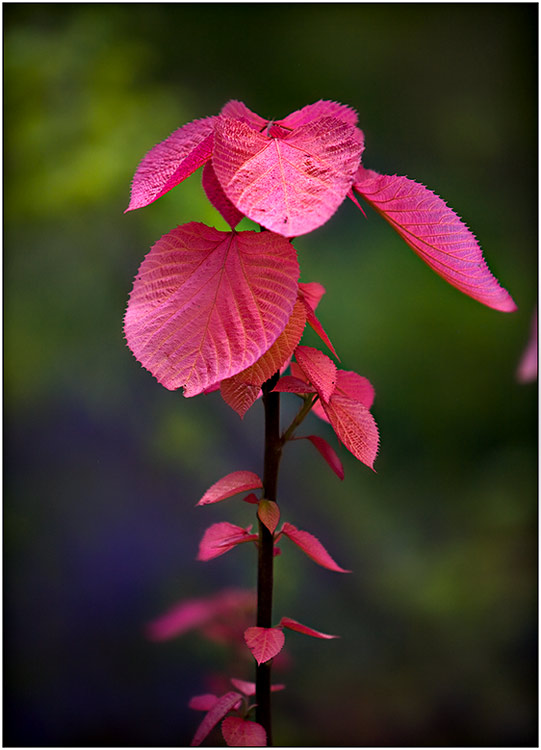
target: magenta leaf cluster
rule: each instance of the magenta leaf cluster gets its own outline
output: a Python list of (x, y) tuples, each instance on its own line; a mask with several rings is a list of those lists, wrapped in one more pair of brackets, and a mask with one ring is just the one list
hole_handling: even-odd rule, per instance
[[(279, 394), (294, 394), (302, 403), (292, 423), (266, 447), (263, 479), (250, 470), (238, 470), (213, 483), (196, 505), (215, 505), (242, 493), (247, 504), (255, 506), (259, 532), (224, 520), (208, 526), (199, 544), (197, 560), (211, 561), (241, 545), (255, 545), (259, 552), (258, 579), (265, 592), (258, 591), (257, 625), (242, 626), (242, 640), (257, 664), (255, 684), (233, 677), (234, 692), (194, 696), (190, 707), (206, 713), (191, 743), (198, 746), (220, 722), (226, 745), (261, 746), (270, 742), (268, 696), (272, 689), (265, 669), (285, 646), (284, 628), (323, 640), (336, 638), (284, 616), (271, 626), (269, 602), (272, 598), (272, 558), (281, 552), (280, 540), (286, 538), (320, 566), (336, 573), (351, 572), (339, 565), (314, 535), (284, 520), (276, 495), (278, 465), (283, 447), (291, 440), (307, 439), (338, 478), (343, 479), (344, 469), (338, 454), (324, 437), (295, 434), (310, 411), (332, 428), (339, 442), (371, 470), (379, 448), (379, 431), (372, 413), (375, 391), (368, 378), (342, 367), (337, 353), (316, 312), (326, 288), (316, 282), (301, 282), (299, 262), (293, 239), (323, 226), (348, 197), (363, 211), (359, 198), (381, 215), (415, 253), (448, 283), (486, 306), (508, 313), (517, 307), (489, 270), (476, 238), (454, 211), (432, 191), (404, 176), (379, 174), (362, 166), (364, 136), (353, 108), (331, 101), (317, 101), (279, 120), (265, 120), (238, 101), (229, 101), (218, 114), (185, 124), (148, 152), (135, 171), (128, 211), (149, 205), (202, 167), (202, 190), (230, 228), (227, 232), (195, 222), (183, 223), (160, 238), (145, 257), (136, 276), (124, 319), (125, 340), (136, 358), (167, 390), (182, 389), (185, 397), (216, 391), (241, 418), (262, 395), (266, 411), (270, 394), (279, 406)], [(193, 627), (221, 634), (219, 618), (236, 606), (235, 595), (225, 592), (224, 597), (185, 601), (150, 626), (149, 636), (160, 641)], [(317, 334), (325, 351), (301, 343), (307, 325)], [(244, 217), (256, 223), (255, 230), (236, 231)], [(262, 718), (255, 722), (250, 715), (256, 704)]]

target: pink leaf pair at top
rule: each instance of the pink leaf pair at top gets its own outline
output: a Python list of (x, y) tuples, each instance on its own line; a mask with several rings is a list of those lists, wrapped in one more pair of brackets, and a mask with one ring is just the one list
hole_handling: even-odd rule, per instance
[(316, 537), (310, 533), (296, 528), (294, 525), (287, 522), (282, 527), (281, 533), (287, 537), (293, 542), (309, 557), (315, 562), (323, 567), (336, 572), (347, 573), (352, 572), (339, 566)]
[(220, 522), (210, 526), (204, 533), (199, 546), (199, 551), (197, 557), (198, 561), (208, 561), (224, 554), (239, 544), (258, 540), (258, 534), (250, 534), (251, 526), (245, 529), (229, 522)]
[(324, 639), (333, 639), (339, 637), (335, 635), (326, 634), (299, 623), (291, 618), (283, 617), (277, 627), (270, 628), (258, 627), (250, 627), (245, 632), (245, 639), (247, 644), (258, 664), (266, 662), (275, 657), (283, 648), (285, 641), (285, 637), (283, 632), (283, 628), (287, 628), (314, 637)]
[(490, 271), (475, 236), (453, 210), (438, 196), (424, 186), (406, 177), (382, 175), (360, 166), (352, 188), (387, 221), (416, 253), (438, 274), (457, 289), (487, 306), (503, 312), (516, 311), (516, 305), (506, 290), (502, 288)]
[(194, 396), (248, 368), (271, 347), (287, 325), (297, 299), (299, 268), (294, 248), (285, 238), (269, 232), (222, 232), (199, 223), (190, 223), (177, 228), (160, 239), (145, 258), (138, 272), (126, 311), (124, 328), (127, 342), (135, 357), (169, 390), (183, 387), (185, 397)]
[(144, 158), (138, 167), (133, 180), (129, 210), (140, 208), (154, 201), (177, 185), (198, 168), (204, 165), (203, 184), (207, 197), (233, 229), (244, 215), (270, 230), (289, 237), (307, 233), (327, 221), (350, 191), (363, 149), (363, 134), (356, 126), (357, 114), (348, 107), (331, 101), (320, 101), (292, 113), (282, 120), (271, 122), (252, 112), (241, 102), (232, 101), (224, 106), (220, 115), (188, 123), (152, 149)]

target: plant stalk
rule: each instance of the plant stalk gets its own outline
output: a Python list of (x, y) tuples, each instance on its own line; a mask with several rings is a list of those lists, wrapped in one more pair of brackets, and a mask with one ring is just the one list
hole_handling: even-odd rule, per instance
[[(280, 435), (280, 393), (271, 391), (280, 376), (277, 372), (273, 377), (264, 383), (262, 387), (265, 418), (265, 434), (263, 484), (263, 498), (276, 502), (279, 465), (283, 446)], [(274, 551), (274, 536), (259, 520), (257, 611), (257, 627), (272, 628), (273, 565)], [(272, 660), (256, 666), (256, 721), (264, 727), (267, 735), (267, 746), (272, 745), (271, 700), (271, 672)]]

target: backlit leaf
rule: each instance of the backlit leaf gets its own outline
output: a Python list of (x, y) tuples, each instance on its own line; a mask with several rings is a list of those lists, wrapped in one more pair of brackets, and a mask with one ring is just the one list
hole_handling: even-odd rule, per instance
[(215, 175), (212, 164), (209, 160), (203, 168), (202, 177), (202, 185), (206, 195), (209, 200), (222, 216), (233, 230), (244, 216), (231, 202), (227, 197)]
[(263, 487), (262, 482), (258, 475), (252, 472), (240, 470), (229, 474), (219, 480), (211, 486), (197, 503), (198, 506), (218, 502), (237, 494), (252, 489), (257, 489)]
[(379, 439), (377, 427), (374, 419), (369, 410), (361, 403), (347, 396), (334, 393), (328, 403), (323, 403), (324, 410), (337, 436), (347, 449), (359, 460), (373, 469), (373, 464), (377, 454)]
[(280, 513), (279, 508), (276, 502), (262, 498), (259, 503), (257, 514), (258, 517), (268, 530), (273, 534), (280, 519)]
[(209, 712), (208, 712), (199, 726), (190, 744), (192, 746), (199, 746), (216, 725), (238, 702), (242, 698), (241, 694), (235, 691), (232, 691), (227, 693), (219, 699)]
[(382, 175), (360, 166), (353, 187), (395, 230), (418, 255), (438, 274), (456, 288), (489, 307), (505, 312), (516, 311), (516, 306), (509, 294), (499, 284), (488, 268), (476, 238), (466, 225), (442, 199), (424, 186), (406, 177)]
[(259, 386), (255, 386), (244, 383), (237, 375), (233, 377), (223, 380), (220, 385), (221, 395), (223, 399), (231, 408), (235, 410), (242, 419), (261, 394), (261, 390)]
[(315, 348), (306, 346), (298, 346), (295, 350), (295, 358), (303, 373), (306, 378), (316, 389), (319, 395), (324, 402), (328, 401), (335, 390), (337, 375), (337, 368), (330, 358)]
[(213, 132), (216, 117), (209, 117), (189, 123), (173, 132), (169, 137), (152, 148), (141, 161), (133, 178), (130, 202), (126, 212), (148, 205), (177, 185), (211, 158), (213, 143)]
[(258, 132), (246, 123), (221, 115), (216, 122), (212, 162), (217, 176), (226, 194), (239, 211), (266, 228), (290, 238), (309, 232), (327, 221), (346, 197), (359, 164), (362, 147), (362, 135), (358, 129), (335, 117), (323, 117), (281, 134), (272, 131), (274, 137)]
[(313, 444), (335, 474), (342, 480), (344, 479), (344, 470), (341, 462), (337, 454), (327, 441), (319, 436), (313, 435), (297, 437), (296, 439), (307, 439)]
[(267, 746), (267, 741), (266, 732), (263, 726), (256, 722), (239, 717), (235, 717), (231, 716), (224, 719), (221, 726), (222, 734), (227, 745), (236, 747), (241, 746), (250, 747)]
[(280, 622), (280, 626), (314, 637), (325, 639), (332, 639), (337, 638), (340, 636), (327, 634), (313, 629), (298, 622), (290, 618), (282, 617)]
[(253, 654), (258, 664), (262, 664), (277, 655), (283, 647), (285, 639), (282, 629), (276, 628), (266, 628), (253, 626), (248, 628), (245, 632), (245, 640), (249, 648)]
[(227, 522), (221, 522), (212, 525), (206, 529), (200, 543), (197, 560), (206, 561), (217, 557), (227, 552), (238, 544), (257, 540), (259, 535), (250, 533), (250, 527), (246, 529)]
[(297, 298), (298, 263), (295, 250), (286, 239), (270, 232), (222, 232), (199, 223), (190, 223), (177, 228), (160, 239), (145, 258), (136, 277), (125, 316), (125, 333), (128, 345), (138, 360), (169, 390), (183, 387), (185, 396), (193, 396), (249, 367), (271, 347), (287, 324)]
[(287, 522), (283, 524), (282, 533), (303, 550), (305, 554), (318, 564), (330, 570), (337, 572), (347, 573), (352, 571), (344, 569), (337, 564), (317, 538), (308, 532), (299, 529)]

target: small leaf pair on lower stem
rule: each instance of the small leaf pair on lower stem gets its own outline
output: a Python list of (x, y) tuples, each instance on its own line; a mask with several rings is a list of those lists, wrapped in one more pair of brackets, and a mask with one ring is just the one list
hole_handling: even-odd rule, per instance
[(283, 648), (285, 641), (285, 637), (283, 632), (283, 628), (287, 628), (313, 637), (324, 639), (331, 639), (338, 638), (339, 636), (324, 633), (304, 625), (288, 617), (283, 617), (277, 626), (270, 628), (259, 627), (255, 626), (247, 628), (245, 632), (245, 639), (248, 647), (259, 665), (275, 657)]

